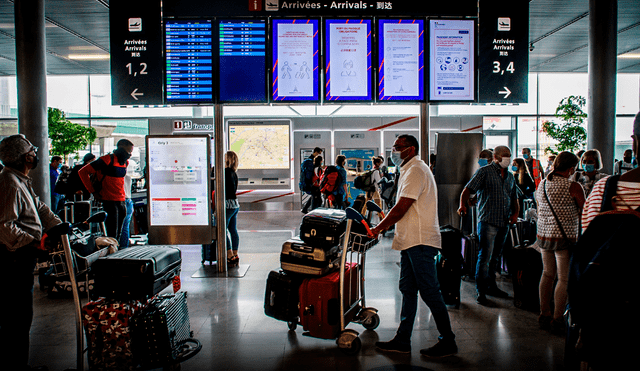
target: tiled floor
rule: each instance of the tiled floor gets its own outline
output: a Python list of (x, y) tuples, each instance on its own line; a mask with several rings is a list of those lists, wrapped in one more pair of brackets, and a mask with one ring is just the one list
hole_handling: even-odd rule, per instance
[[(204, 346), (198, 355), (182, 364), (182, 370), (466, 370), (562, 370), (564, 339), (538, 329), (537, 314), (515, 308), (512, 300), (491, 298), (488, 306), (477, 306), (473, 297), (474, 283), (462, 281), (462, 305), (458, 310), (451, 307), (449, 311), (459, 350), (458, 355), (440, 360), (431, 360), (420, 356), (419, 349), (433, 345), (438, 334), (428, 308), (421, 302), (413, 336), (412, 353), (408, 355), (386, 354), (376, 350), (374, 343), (379, 340), (389, 340), (394, 334), (399, 322), (401, 296), (398, 290), (399, 253), (390, 249), (391, 238), (387, 237), (367, 254), (366, 275), (367, 305), (378, 309), (381, 323), (374, 332), (355, 324), (349, 326), (360, 333), (363, 348), (357, 356), (349, 356), (342, 353), (333, 340), (323, 340), (303, 336), (301, 326), (295, 331), (288, 331), (287, 324), (265, 316), (263, 308), (266, 277), (270, 271), (279, 268), (279, 252), (283, 240), (294, 233), (301, 219), (300, 212), (285, 211), (281, 212), (241, 212), (239, 218), (241, 264), (251, 264), (244, 278), (190, 278), (200, 267), (200, 246), (183, 246), (182, 288), (187, 291), (192, 330)], [(47, 365), (54, 371), (75, 367), (75, 330), (72, 299), (51, 299), (36, 289), (34, 322), (32, 328), (31, 365)], [(498, 283), (507, 292), (512, 293), (510, 280), (505, 278)]]

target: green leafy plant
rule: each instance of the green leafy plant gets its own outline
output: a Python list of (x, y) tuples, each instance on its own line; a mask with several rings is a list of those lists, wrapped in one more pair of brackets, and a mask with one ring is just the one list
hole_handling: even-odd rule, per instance
[(90, 127), (86, 127), (72, 122), (67, 119), (63, 111), (59, 109), (48, 107), (48, 119), (49, 137), (51, 140), (51, 149), (50, 153), (53, 155), (58, 155), (63, 157), (66, 164), (69, 154), (75, 153), (79, 150), (84, 148), (93, 143), (97, 136), (96, 130)]
[(574, 152), (584, 147), (586, 143), (587, 137), (584, 121), (588, 115), (582, 110), (586, 103), (586, 99), (581, 96), (572, 96), (574, 95), (562, 99), (555, 112), (555, 117), (561, 121), (559, 124), (553, 121), (546, 121), (542, 123), (542, 129), (549, 137), (557, 141), (554, 147), (549, 146), (544, 149), (545, 153), (557, 154), (562, 151), (569, 151)]

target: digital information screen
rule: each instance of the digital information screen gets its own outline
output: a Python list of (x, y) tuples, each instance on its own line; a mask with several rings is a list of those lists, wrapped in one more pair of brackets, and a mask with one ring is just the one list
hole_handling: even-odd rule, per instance
[(475, 22), (471, 20), (442, 20), (430, 20), (430, 70), (429, 79), (430, 93), (429, 98), (433, 101), (475, 101)]
[(290, 169), (290, 129), (289, 125), (237, 125), (230, 121), (228, 125), (229, 135), (229, 149), (237, 154), (239, 159), (239, 169)]
[(325, 71), (326, 77), (325, 96), (327, 101), (372, 101), (372, 95), (371, 87), (372, 79), (371, 73), (372, 69), (371, 52), (371, 20), (359, 19), (341, 19), (339, 20), (327, 20), (325, 24), (325, 53), (327, 60)]
[(224, 102), (267, 102), (266, 84), (267, 80), (266, 73), (266, 20), (219, 20), (219, 101)]
[(210, 20), (166, 20), (165, 32), (166, 62), (166, 103), (213, 103), (212, 58), (212, 24)]
[(209, 160), (208, 153), (210, 140), (208, 136), (175, 136), (171, 137), (148, 137), (147, 149), (148, 153), (149, 189), (149, 206), (150, 226), (206, 226), (210, 224), (209, 193)]
[(379, 74), (378, 89), (378, 99), (382, 101), (424, 101), (424, 21), (407, 19), (397, 20), (380, 19), (378, 25), (378, 36), (379, 40), (378, 53)]
[(303, 20), (297, 19), (283, 20), (277, 19), (272, 21), (272, 30), (273, 34), (272, 41), (273, 52), (272, 57), (272, 101), (319, 101), (319, 20)]

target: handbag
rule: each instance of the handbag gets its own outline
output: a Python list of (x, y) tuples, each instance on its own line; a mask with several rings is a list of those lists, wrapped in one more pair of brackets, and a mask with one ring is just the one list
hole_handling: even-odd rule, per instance
[[(553, 215), (560, 230), (563, 237), (567, 243), (570, 251), (573, 248), (576, 243), (577, 242), (571, 242), (568, 238), (560, 221), (558, 217), (553, 208), (548, 196), (546, 186), (547, 181), (546, 179), (544, 180), (543, 189), (546, 200)], [(580, 228), (577, 229), (580, 230)]]

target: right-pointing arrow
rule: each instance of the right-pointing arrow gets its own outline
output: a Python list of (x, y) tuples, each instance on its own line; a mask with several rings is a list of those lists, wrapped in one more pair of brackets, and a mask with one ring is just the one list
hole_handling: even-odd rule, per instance
[(502, 98), (506, 99), (511, 93), (511, 91), (506, 87), (503, 88), (506, 90), (500, 91), (499, 90), (499, 94), (504, 94), (506, 95)]

